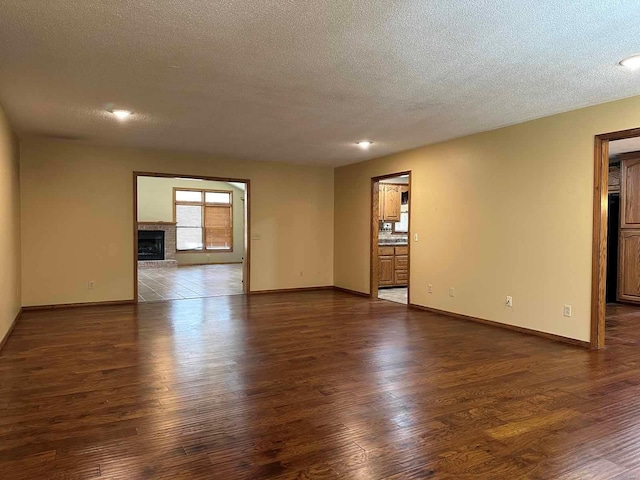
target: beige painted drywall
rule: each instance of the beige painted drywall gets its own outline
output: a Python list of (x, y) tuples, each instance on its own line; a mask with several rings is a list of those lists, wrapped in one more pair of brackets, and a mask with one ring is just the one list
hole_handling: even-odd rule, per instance
[[(420, 235), (418, 242), (411, 241), (411, 303), (588, 341), (590, 333), (590, 309), (593, 159), (594, 135), (619, 130), (640, 127), (640, 97), (634, 97), (454, 140), (336, 169), (335, 174), (335, 243), (334, 276), (336, 286), (369, 293), (370, 177), (412, 170), (411, 233)], [(565, 303), (573, 306), (573, 317), (562, 316)], [(513, 296), (513, 309), (504, 305), (506, 295)], [(455, 297), (449, 296), (449, 287), (455, 287)], [(428, 284), (433, 284), (433, 294), (428, 293)]]
[(20, 196), (19, 163), (19, 146), (18, 141), (1, 107), (0, 110), (0, 341), (4, 339), (19, 311), (21, 306), (20, 279)]
[(138, 181), (138, 221), (145, 222), (152, 222), (157, 221), (174, 222), (173, 188), (188, 188), (231, 191), (233, 195), (232, 201), (233, 215), (233, 252), (220, 252), (212, 251), (200, 253), (184, 252), (175, 254), (179, 265), (188, 265), (197, 264), (242, 262), (243, 256), (244, 232), (244, 191), (226, 182), (206, 181), (157, 177), (149, 177), (139, 176)]
[[(332, 285), (333, 278), (333, 169), (325, 167), (310, 167), (280, 163), (243, 161), (203, 155), (85, 145), (55, 140), (25, 139), (21, 150), (23, 305), (43, 305), (132, 299), (133, 292), (133, 171), (172, 173), (182, 176), (197, 175), (251, 179), (251, 234), (255, 239), (251, 241), (251, 289), (256, 290)], [(91, 280), (95, 281), (95, 290), (86, 287)]]

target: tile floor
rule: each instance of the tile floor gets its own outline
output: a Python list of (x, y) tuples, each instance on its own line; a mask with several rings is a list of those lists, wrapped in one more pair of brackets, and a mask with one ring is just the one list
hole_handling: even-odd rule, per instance
[(395, 288), (385, 288), (379, 289), (378, 298), (398, 303), (407, 304), (408, 302), (408, 287), (397, 287)]
[(190, 298), (195, 298), (242, 294), (242, 264), (212, 265), (182, 266), (175, 268), (138, 269), (138, 302), (144, 302)]

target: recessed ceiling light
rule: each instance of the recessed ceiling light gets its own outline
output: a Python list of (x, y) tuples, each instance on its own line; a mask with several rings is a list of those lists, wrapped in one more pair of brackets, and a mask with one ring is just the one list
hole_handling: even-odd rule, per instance
[(124, 120), (128, 118), (132, 113), (131, 111), (125, 110), (111, 110), (111, 113), (119, 120)]
[(363, 149), (367, 149), (374, 143), (370, 141), (360, 141), (355, 143), (361, 148)]
[(620, 61), (619, 64), (620, 65), (630, 70), (636, 70), (640, 68), (640, 55), (634, 55), (629, 57), (628, 57)]

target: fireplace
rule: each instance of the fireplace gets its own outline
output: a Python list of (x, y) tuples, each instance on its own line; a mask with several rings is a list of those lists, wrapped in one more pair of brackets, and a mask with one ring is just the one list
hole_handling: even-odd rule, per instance
[(165, 231), (161, 230), (138, 230), (138, 261), (157, 260), (165, 260)]
[(176, 226), (175, 222), (138, 222), (138, 269), (169, 268), (175, 268), (179, 265), (176, 259)]

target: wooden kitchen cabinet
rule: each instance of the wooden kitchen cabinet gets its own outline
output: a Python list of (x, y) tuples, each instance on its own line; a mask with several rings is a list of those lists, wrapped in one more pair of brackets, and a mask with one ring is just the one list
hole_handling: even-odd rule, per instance
[(638, 254), (640, 247), (640, 230), (636, 229), (620, 230), (619, 245), (619, 262), (618, 285), (618, 301), (627, 302), (640, 303), (640, 259)]
[(394, 264), (394, 256), (378, 256), (378, 263), (379, 267), (378, 272), (378, 281), (379, 285), (388, 286), (393, 286), (395, 281)]
[(620, 228), (624, 229), (635, 228), (640, 228), (640, 200), (640, 158), (636, 159), (623, 160), (621, 163), (621, 186), (620, 209)]
[(618, 267), (617, 300), (621, 302), (640, 304), (640, 164), (640, 158), (626, 158), (621, 161), (620, 202), (620, 222), (618, 232), (619, 249), (618, 254)]
[(385, 184), (384, 211), (384, 221), (389, 221), (400, 222), (401, 193), (401, 190), (399, 185)]
[(405, 269), (405, 271), (395, 271), (394, 274), (394, 285), (397, 286), (406, 286), (408, 282), (408, 273)]
[(387, 184), (379, 183), (379, 198), (378, 202), (379, 208), (379, 218), (381, 221), (396, 222), (400, 222), (400, 211), (401, 207), (402, 185), (392, 184)]
[(395, 250), (393, 246), (379, 246), (379, 250), (378, 252), (379, 256), (394, 256), (395, 252)]
[(380, 287), (395, 286), (406, 286), (408, 283), (408, 267), (409, 259), (407, 246), (378, 246), (378, 284)]
[(407, 270), (408, 268), (408, 255), (395, 255), (394, 258), (394, 270)]

